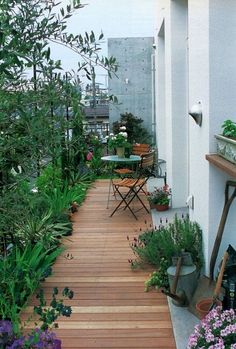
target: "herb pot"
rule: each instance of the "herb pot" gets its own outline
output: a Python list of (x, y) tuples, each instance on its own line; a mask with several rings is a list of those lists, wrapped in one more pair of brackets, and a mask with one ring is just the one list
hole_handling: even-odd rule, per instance
[(165, 211), (169, 209), (169, 205), (167, 204), (168, 205), (163, 205), (155, 204), (154, 206), (157, 211)]

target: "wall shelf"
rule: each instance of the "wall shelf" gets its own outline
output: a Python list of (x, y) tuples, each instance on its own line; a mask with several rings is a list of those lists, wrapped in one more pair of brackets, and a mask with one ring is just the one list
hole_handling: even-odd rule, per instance
[(206, 157), (206, 161), (207, 160), (212, 164), (226, 173), (231, 176), (235, 178), (236, 178), (236, 164), (234, 164), (223, 158), (217, 154), (208, 154), (204, 157)]

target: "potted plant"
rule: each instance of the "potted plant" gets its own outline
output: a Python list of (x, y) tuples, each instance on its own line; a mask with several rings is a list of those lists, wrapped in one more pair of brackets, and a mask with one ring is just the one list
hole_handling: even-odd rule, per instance
[(155, 187), (153, 192), (148, 193), (148, 198), (151, 208), (156, 208), (156, 210), (161, 211), (163, 211), (168, 210), (171, 196), (171, 190), (168, 185), (166, 185), (160, 188)]
[(117, 134), (110, 133), (108, 141), (108, 148), (112, 150), (115, 149), (118, 156), (119, 157), (125, 157), (125, 149), (129, 149), (131, 146), (127, 139), (128, 135), (127, 134), (125, 125), (120, 127), (120, 132)]
[(194, 332), (190, 337), (188, 341), (188, 349), (209, 348), (220, 348), (231, 349), (236, 348), (236, 313), (233, 309), (222, 311), (221, 307), (217, 307), (209, 312), (200, 324), (196, 325)]
[(217, 141), (217, 153), (224, 158), (229, 161), (236, 164), (236, 122), (233, 121), (228, 119), (223, 122), (222, 126), (221, 126), (223, 130), (222, 134), (218, 135), (214, 135)]

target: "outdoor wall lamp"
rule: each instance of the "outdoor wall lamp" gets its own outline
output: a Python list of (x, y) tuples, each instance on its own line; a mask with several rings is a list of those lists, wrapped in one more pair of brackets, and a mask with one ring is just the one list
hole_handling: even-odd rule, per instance
[(129, 79), (127, 78), (125, 78), (125, 84), (129, 84)]
[(192, 116), (195, 121), (197, 125), (201, 126), (202, 122), (202, 105), (200, 101), (199, 102), (193, 105), (192, 106), (189, 110), (189, 115)]

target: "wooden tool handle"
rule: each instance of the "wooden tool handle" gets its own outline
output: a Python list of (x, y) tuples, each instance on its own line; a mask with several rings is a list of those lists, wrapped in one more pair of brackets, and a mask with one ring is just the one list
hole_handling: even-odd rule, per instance
[(178, 285), (178, 280), (180, 272), (182, 261), (182, 257), (179, 257), (177, 263), (176, 270), (173, 283), (171, 289), (171, 293), (174, 294), (176, 293), (177, 283)]
[(228, 258), (228, 254), (227, 250), (224, 254), (220, 270), (216, 284), (216, 286), (214, 292), (214, 298), (217, 298), (219, 294), (222, 282), (224, 272), (226, 264)]

